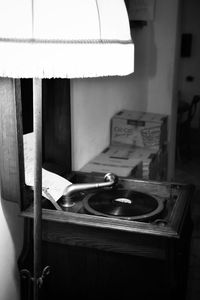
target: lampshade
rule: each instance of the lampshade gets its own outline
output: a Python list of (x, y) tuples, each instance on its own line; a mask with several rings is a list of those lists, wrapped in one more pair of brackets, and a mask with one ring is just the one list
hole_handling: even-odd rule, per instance
[(134, 46), (131, 39), (130, 33), (129, 22), (126, 7), (123, 0), (4, 0), (0, 0), (0, 77), (28, 78), (59, 78), (72, 78), (93, 77), (111, 75), (126, 75), (133, 72), (134, 62)]

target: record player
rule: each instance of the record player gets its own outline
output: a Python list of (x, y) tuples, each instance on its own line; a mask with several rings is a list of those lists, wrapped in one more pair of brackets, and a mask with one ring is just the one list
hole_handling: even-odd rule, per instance
[[(85, 227), (113, 230), (146, 235), (165, 237), (179, 239), (185, 219), (189, 212), (190, 202), (190, 197), (194, 188), (192, 185), (187, 184), (164, 182), (138, 180), (130, 178), (114, 178), (115, 181), (109, 186), (107, 178), (104, 185), (102, 174), (94, 173), (74, 172), (71, 176), (73, 191), (65, 204), (63, 198), (59, 199), (55, 207), (49, 200), (43, 198), (43, 220), (53, 220), (63, 224), (74, 225)], [(32, 201), (31, 199), (28, 206), (22, 213), (23, 216), (31, 217), (33, 212)], [(30, 200), (32, 192), (28, 191), (29, 197), (25, 197)], [(109, 176), (114, 174), (105, 174)]]
[[(104, 177), (104, 183), (96, 183), (74, 184), (70, 185), (66, 190), (65, 195), (57, 203), (66, 211), (76, 211), (81, 213), (92, 214), (98, 216), (104, 216), (109, 218), (113, 218), (134, 221), (139, 221), (148, 222), (158, 219), (159, 216), (164, 216), (168, 205), (165, 205), (165, 199), (156, 195), (150, 195), (150, 194), (135, 190), (134, 188), (123, 188), (123, 184), (118, 184), (118, 177), (111, 173), (107, 173)], [(81, 202), (75, 199), (79, 196), (80, 198), (80, 192), (82, 193)], [(80, 206), (80, 209), (77, 211), (76, 205)], [(93, 192), (87, 193), (88, 189)], [(164, 225), (166, 220), (161, 221)]]

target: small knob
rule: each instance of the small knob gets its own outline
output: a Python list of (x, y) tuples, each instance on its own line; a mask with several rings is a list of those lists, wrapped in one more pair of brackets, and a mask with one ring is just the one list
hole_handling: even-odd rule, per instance
[(112, 173), (107, 173), (106, 175), (105, 173), (104, 180), (106, 182), (113, 182), (113, 184), (117, 184), (118, 182), (118, 176)]

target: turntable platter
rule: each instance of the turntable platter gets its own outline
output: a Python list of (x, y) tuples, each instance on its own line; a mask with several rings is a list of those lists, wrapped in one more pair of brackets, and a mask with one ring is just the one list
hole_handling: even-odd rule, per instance
[(115, 189), (117, 190), (101, 191), (87, 196), (83, 201), (84, 207), (86, 211), (92, 214), (110, 217), (121, 218), (131, 220), (139, 220), (150, 219), (157, 216), (163, 209), (164, 204), (162, 200), (160, 199), (144, 193), (131, 190), (119, 189)]

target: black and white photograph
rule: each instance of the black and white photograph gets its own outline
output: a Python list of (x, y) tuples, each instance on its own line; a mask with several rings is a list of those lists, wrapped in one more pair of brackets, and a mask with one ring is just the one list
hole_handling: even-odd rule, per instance
[(128, 300), (200, 300), (200, 69), (200, 0), (0, 0), (0, 300)]

